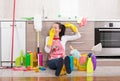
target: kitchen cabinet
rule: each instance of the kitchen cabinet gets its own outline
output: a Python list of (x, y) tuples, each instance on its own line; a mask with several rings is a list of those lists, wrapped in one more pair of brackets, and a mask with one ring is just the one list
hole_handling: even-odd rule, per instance
[[(71, 49), (70, 50), (70, 45), (72, 45), (76, 50), (77, 48), (80, 52), (84, 53), (85, 52), (91, 52), (91, 50), (94, 45), (94, 22), (92, 21), (88, 21), (86, 25), (83, 27), (79, 27), (77, 23), (76, 25), (76, 22), (70, 22), (74, 24), (78, 27), (79, 34), (80, 33), (81, 34), (81, 38), (78, 39), (73, 41), (68, 42), (66, 46), (66, 53), (69, 54)], [(72, 29), (66, 29), (66, 34), (71, 35), (75, 34), (70, 30)]]
[[(1, 21), (1, 28), (0, 26), (1, 30), (0, 34), (1, 36), (1, 42), (0, 40), (1, 44), (1, 49), (0, 47), (1, 53), (0, 53), (1, 55), (1, 59), (3, 67), (4, 65), (11, 66), (9, 65), (11, 60), (11, 55), (12, 41), (12, 21)], [(22, 49), (25, 54), (26, 50), (26, 22), (22, 21), (18, 22), (20, 21), (16, 21), (15, 23), (14, 30), (14, 50), (13, 61), (15, 61), (15, 58), (19, 56), (20, 54), (20, 52)]]
[[(37, 33), (35, 29), (34, 28), (34, 22), (32, 21), (27, 21), (26, 24), (26, 42), (27, 40), (26, 45), (26, 49), (27, 51), (36, 52), (37, 54)], [(43, 59), (45, 62), (46, 60), (47, 56), (46, 58), (47, 54), (44, 52), (45, 40), (46, 36), (48, 35), (48, 31), (49, 27), (47, 26), (47, 28), (45, 23), (47, 22), (43, 22), (43, 27), (41, 32), (40, 33), (40, 51), (42, 51), (44, 56)], [(50, 24), (47, 23), (47, 25), (50, 25)]]
[(33, 21), (30, 21), (26, 22), (26, 42), (27, 40), (26, 45), (26, 50), (29, 51), (33, 52), (37, 52), (37, 33), (35, 29), (34, 30), (34, 25)]
[[(80, 26), (74, 21), (69, 21), (72, 23), (77, 26), (80, 34), (81, 34), (81, 38), (80, 38), (76, 40), (67, 42), (66, 47), (66, 54), (69, 54), (71, 49), (70, 48), (69, 46), (71, 45), (76, 49), (77, 49), (81, 52), (90, 52), (92, 48), (94, 45), (94, 22), (92, 21), (88, 21), (86, 25), (87, 26), (82, 27), (78, 27)], [(27, 24), (27, 50), (32, 51), (36, 51), (37, 46), (36, 41), (36, 32), (34, 28), (33, 22), (32, 21), (28, 21)], [(45, 40), (47, 35), (48, 37), (48, 33), (52, 24), (57, 21), (43, 21), (42, 26), (43, 24), (42, 32), (41, 30), (40, 37), (40, 48), (44, 55), (44, 61), (46, 61), (48, 53), (47, 55), (44, 50), (45, 44)], [(70, 30), (72, 29), (67, 28), (66, 31), (66, 33), (64, 34), (68, 35), (72, 35), (75, 33)], [(67, 21), (59, 21), (63, 24)]]

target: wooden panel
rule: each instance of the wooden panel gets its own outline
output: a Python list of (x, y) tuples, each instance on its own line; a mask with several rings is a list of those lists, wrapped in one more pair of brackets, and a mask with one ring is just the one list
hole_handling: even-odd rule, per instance
[[(94, 33), (88, 32), (78, 32), (81, 34), (81, 38), (80, 38), (76, 40), (73, 40), (77, 42), (87, 40), (94, 40)], [(66, 32), (67, 35), (73, 35), (73, 32)]]
[[(27, 46), (27, 51), (37, 52), (37, 40), (36, 42), (37, 35), (36, 37), (37, 34), (35, 29), (34, 28), (34, 23), (32, 21), (28, 21), (27, 24), (27, 43), (26, 48)], [(40, 50), (43, 52), (44, 56), (43, 60), (46, 60), (47, 58), (48, 53), (47, 55), (44, 50), (44, 49), (46, 37), (48, 36), (49, 29), (50, 29), (52, 24), (54, 23), (52, 22), (46, 22), (42, 23), (43, 25), (42, 31), (40, 33)]]
[[(46, 73), (44, 74), (48, 74), (48, 75), (44, 75), (44, 77), (42, 73), (40, 78), (39, 76), (38, 78), (38, 74), (34, 74), (31, 78), (31, 76), (29, 76), (29, 73), (27, 77), (25, 76), (23, 77), (22, 75), (22, 78), (20, 74), (20, 77), (12, 76), (13, 77), (9, 76), (5, 77), (0, 77), (0, 81), (42, 81), (40, 80), (45, 81), (72, 81), (70, 80), (75, 81), (120, 81), (119, 72), (117, 75), (115, 74), (116, 75), (112, 74), (115, 76), (111, 76), (112, 73), (109, 73), (109, 75), (103, 76), (103, 75), (99, 75), (99, 72), (98, 73), (99, 76), (96, 76), (97, 72), (95, 75), (88, 76), (84, 76), (86, 74), (88, 73), (85, 73), (84, 75), (84, 71), (83, 73), (83, 77), (82, 75), (81, 77), (82, 72), (80, 71), (76, 71), (73, 73), (77, 73), (75, 77), (75, 75), (71, 75), (71, 77), (70, 77), (66, 75), (61, 77), (57, 77), (53, 76), (53, 73), (52, 75), (51, 73), (52, 77), (50, 75), (49, 77), (50, 73)], [(104, 70), (100, 71), (104, 73)], [(5, 72), (6, 74), (6, 71)]]
[[(90, 51), (91, 49), (94, 45), (94, 22), (88, 22), (85, 27), (80, 27), (82, 28), (78, 27), (79, 31), (80, 35), (81, 33), (81, 38), (78, 39), (73, 41), (69, 42), (66, 47), (66, 53), (69, 53), (70, 49), (69, 47), (68, 49), (69, 45), (71, 45), (76, 49), (80, 50), (81, 51)], [(69, 35), (73, 35), (74, 33), (73, 31), (72, 33), (70, 29), (67, 29), (66, 34)], [(75, 24), (76, 26), (79, 24), (72, 23)]]
[(87, 22), (86, 26), (82, 27), (80, 27), (79, 32), (88, 32), (95, 33), (93, 32), (94, 30), (94, 22)]
[[(80, 32), (82, 37), (74, 41), (68, 42), (66, 46), (66, 54), (69, 54), (70, 50), (69, 45), (73, 45), (73, 47), (81, 51), (88, 51), (93, 47), (94, 43), (94, 23), (92, 22), (88, 22), (86, 26), (85, 27), (81, 27), (81, 29), (76, 22), (70, 22), (72, 23), (78, 27), (79, 32)], [(34, 22), (31, 21), (27, 22), (27, 50), (34, 51), (36, 51), (36, 45), (37, 47), (36, 40), (36, 32), (33, 27), (33, 23)], [(43, 26), (42, 30), (40, 34), (40, 48), (44, 55), (44, 60), (48, 59), (47, 58), (48, 53), (47, 55), (44, 50), (46, 36), (48, 36), (48, 33), (51, 27), (54, 22), (52, 21), (45, 21), (41, 24), (43, 24)], [(70, 35), (74, 34), (70, 28), (67, 28), (66, 31), (65, 35), (66, 33), (66, 35)], [(63, 24), (66, 22), (60, 22)]]
[(27, 45), (26, 43), (27, 51), (37, 52), (35, 51), (37, 51), (36, 47), (37, 48), (36, 35), (37, 35), (35, 30), (34, 27), (33, 22), (32, 21), (28, 21), (26, 24), (27, 26), (26, 30), (27, 29), (26, 33), (27, 31), (26, 35)]
[[(73, 24), (77, 27), (79, 32), (90, 32), (94, 31), (94, 22), (89, 22), (91, 21), (87, 22), (87, 23), (84, 27), (80, 27), (78, 26), (80, 25), (75, 22), (70, 22)], [(67, 32), (71, 32), (71, 29), (67, 28), (66, 31)]]
[(45, 43), (46, 37), (47, 37), (52, 24), (54, 23), (52, 22), (43, 22), (43, 26), (40, 36), (40, 46), (42, 53), (43, 51), (44, 57), (44, 61), (48, 60), (47, 59), (48, 54), (46, 53), (44, 49), (45, 47)]
[(70, 44), (74, 47), (79, 50), (91, 50), (93, 46), (93, 40), (84, 40), (86, 41), (78, 42), (71, 42)]

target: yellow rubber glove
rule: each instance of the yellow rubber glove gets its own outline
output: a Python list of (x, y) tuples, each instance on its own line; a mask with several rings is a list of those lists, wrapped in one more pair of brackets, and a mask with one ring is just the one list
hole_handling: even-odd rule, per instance
[(68, 22), (66, 22), (65, 25), (65, 27), (73, 29), (71, 30), (76, 33), (78, 30), (76, 26)]
[(47, 45), (50, 46), (52, 45), (53, 40), (55, 33), (55, 29), (53, 27), (49, 32), (49, 36), (51, 37), (49, 37)]

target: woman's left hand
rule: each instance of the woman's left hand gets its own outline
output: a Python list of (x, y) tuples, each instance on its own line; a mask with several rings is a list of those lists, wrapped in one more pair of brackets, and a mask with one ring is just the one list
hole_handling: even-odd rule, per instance
[(65, 27), (71, 28), (73, 32), (76, 32), (74, 33), (78, 32), (78, 30), (76, 26), (68, 22), (66, 22), (65, 25)]

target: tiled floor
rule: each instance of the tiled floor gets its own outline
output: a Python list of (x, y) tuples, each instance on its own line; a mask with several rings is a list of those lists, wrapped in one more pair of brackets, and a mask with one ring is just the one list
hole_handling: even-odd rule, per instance
[[(88, 73), (84, 71), (80, 71), (74, 70), (71, 74), (67, 75), (63, 75), (66, 77), (77, 77), (81, 76), (85, 77), (89, 76), (100, 77), (104, 77), (115, 76), (113, 77), (118, 76), (120, 76), (120, 65), (115, 65), (115, 64), (120, 62), (120, 60), (113, 60), (115, 61), (110, 60), (106, 60), (102, 61), (104, 60), (100, 61), (102, 60), (97, 60), (97, 61), (99, 64), (97, 66), (96, 71), (95, 69), (94, 73)], [(54, 72), (56, 71), (50, 70), (48, 67), (46, 71), (41, 71), (37, 73), (33, 71), (14, 71), (11, 69), (0, 69), (0, 77), (55, 77)], [(104, 63), (104, 64), (99, 66), (99, 65), (101, 62), (106, 62), (106, 64)], [(109, 65), (111, 64), (107, 65), (107, 61), (109, 64), (109, 62), (113, 62), (111, 65)]]

